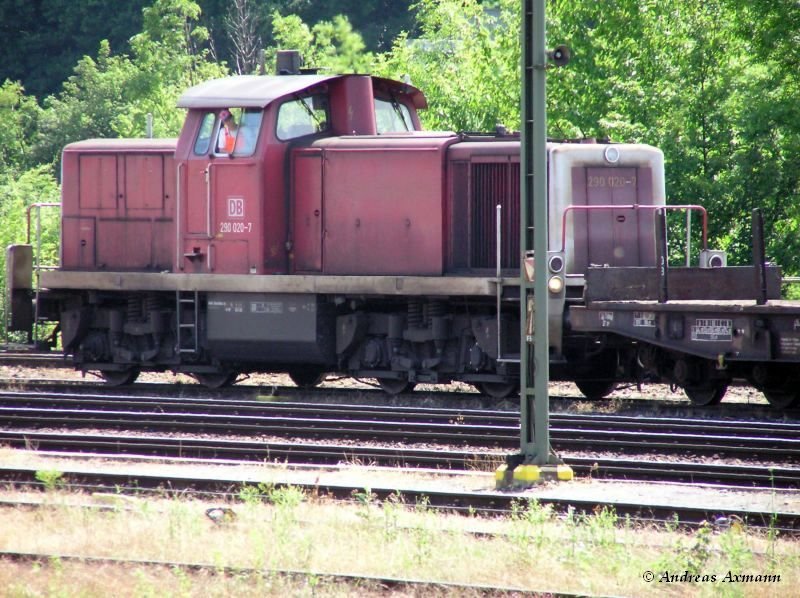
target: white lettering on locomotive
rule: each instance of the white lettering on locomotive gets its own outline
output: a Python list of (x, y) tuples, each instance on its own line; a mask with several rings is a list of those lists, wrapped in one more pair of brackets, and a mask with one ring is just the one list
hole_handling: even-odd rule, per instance
[(656, 328), (656, 317), (654, 312), (633, 312), (633, 326), (637, 327)]
[(613, 323), (614, 319), (614, 312), (606, 311), (600, 311), (599, 315), (602, 327), (611, 327)]
[(237, 222), (221, 221), (219, 228), (219, 233), (223, 234), (228, 233), (250, 233), (252, 230), (252, 222)]
[(707, 342), (732, 341), (732, 320), (721, 318), (697, 318), (694, 325), (691, 328), (691, 340), (696, 341)]
[(245, 203), (244, 198), (240, 197), (229, 197), (227, 200), (227, 214), (229, 218), (243, 219), (245, 215)]
[(284, 305), (282, 302), (274, 301), (254, 301), (250, 303), (251, 313), (268, 314), (284, 314)]

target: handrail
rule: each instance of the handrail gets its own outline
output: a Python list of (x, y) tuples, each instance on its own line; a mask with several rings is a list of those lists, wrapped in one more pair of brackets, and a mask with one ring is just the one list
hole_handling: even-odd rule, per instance
[(27, 226), (27, 244), (31, 245), (31, 214), (34, 208), (37, 210), (36, 221), (36, 250), (34, 256), (33, 271), (35, 279), (34, 300), (34, 315), (32, 335), (34, 339), (38, 336), (38, 328), (41, 286), (40, 281), (40, 272), (43, 270), (51, 270), (55, 268), (51, 266), (44, 266), (40, 263), (41, 255), (41, 209), (51, 207), (61, 207), (61, 203), (57, 202), (36, 202), (28, 206), (26, 210)]
[(62, 203), (58, 202), (36, 202), (28, 206), (26, 210), (27, 228), (27, 244), (31, 244), (31, 213), (34, 208), (38, 209), (37, 214), (37, 226), (41, 225), (39, 220), (38, 220), (41, 208), (46, 207), (60, 207)]
[(661, 209), (670, 210), (695, 210), (700, 212), (702, 217), (702, 248), (707, 250), (708, 222), (707, 212), (704, 207), (696, 204), (662, 205), (643, 204), (599, 204), (595, 205), (571, 205), (566, 207), (562, 215), (562, 226), (561, 249), (562, 253), (566, 251), (566, 242), (567, 216), (569, 212), (576, 211), (625, 210), (649, 210), (653, 211)]

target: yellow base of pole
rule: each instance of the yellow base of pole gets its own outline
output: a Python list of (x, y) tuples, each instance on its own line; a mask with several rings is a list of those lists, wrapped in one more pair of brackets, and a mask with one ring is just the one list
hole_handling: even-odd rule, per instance
[(502, 464), (495, 472), (496, 489), (524, 488), (531, 487), (546, 481), (570, 481), (574, 479), (574, 471), (567, 465), (545, 465), (521, 464), (511, 470), (507, 464)]

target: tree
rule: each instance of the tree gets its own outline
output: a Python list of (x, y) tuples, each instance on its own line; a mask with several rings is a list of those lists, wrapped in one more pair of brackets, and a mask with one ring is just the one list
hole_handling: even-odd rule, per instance
[(407, 79), (426, 93), (430, 108), (421, 115), (426, 128), (477, 131), (492, 130), (498, 122), (515, 129), (519, 127), (519, 2), (502, 0), (494, 11), (486, 11), (478, 0), (421, 0), (415, 7), (420, 38), (414, 39), (403, 33), (395, 42), (390, 54), (378, 64), (378, 72), (387, 76)]
[(283, 17), (275, 11), (272, 18), (273, 35), (277, 46), (267, 50), (266, 57), (270, 64), (274, 64), (275, 54), (278, 48), (299, 50), (306, 66), (329, 70), (336, 73), (371, 72), (375, 56), (365, 51), (365, 45), (360, 35), (354, 31), (347, 18), (341, 15), (335, 16), (332, 21), (321, 21), (311, 28), (295, 15)]
[(66, 78), (71, 74), (77, 61), (83, 56), (94, 54), (101, 40), (105, 38), (116, 53), (126, 53), (129, 49), (128, 40), (142, 28), (142, 8), (152, 0), (127, 0), (123, 2), (109, 2), (105, 0), (6, 0), (0, 4), (0, 33), (4, 41), (0, 48), (0, 80), (9, 79), (20, 82), (29, 94), (40, 97), (57, 92)]
[(177, 98), (188, 87), (203, 80), (224, 75), (226, 70), (212, 61), (204, 44), (207, 39), (207, 30), (195, 26), (200, 13), (198, 5), (190, 0), (156, 0), (151, 7), (144, 9), (144, 30), (131, 40), (133, 57), (112, 54), (108, 41), (101, 42), (96, 59), (86, 56), (79, 61), (72, 76), (65, 83), (60, 94), (46, 98), (33, 152), (37, 162), (57, 164), (62, 147), (70, 142), (91, 137), (141, 137), (145, 135), (147, 113), (154, 115), (154, 135), (159, 136), (176, 136), (180, 129), (185, 114), (176, 105)]
[(235, 66), (235, 71), (239, 74), (254, 73), (258, 65), (258, 53), (264, 47), (260, 34), (262, 17), (256, 6), (249, 0), (233, 0), (230, 5), (230, 10), (224, 20), (225, 28), (234, 50), (233, 59)]
[(7, 80), (0, 88), (0, 119), (4, 125), (0, 128), (0, 173), (18, 173), (33, 165), (33, 158), (31, 154), (31, 142), (37, 129), (41, 111), (34, 98), (25, 95), (21, 85)]

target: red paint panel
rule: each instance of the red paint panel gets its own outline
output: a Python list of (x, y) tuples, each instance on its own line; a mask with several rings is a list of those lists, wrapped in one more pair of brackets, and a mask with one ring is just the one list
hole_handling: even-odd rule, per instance
[(63, 219), (62, 262), (65, 268), (114, 270), (147, 269), (168, 270), (173, 268), (176, 236), (173, 219), (175, 211), (175, 183), (174, 140), (90, 140), (71, 144), (64, 149), (62, 167), (63, 178), (62, 193)]
[(62, 247), (61, 264), (64, 269), (86, 269), (95, 267), (95, 219), (70, 216), (64, 216), (62, 222)]
[(235, 241), (215, 242), (210, 244), (208, 261), (211, 272), (223, 274), (246, 274), (249, 270), (248, 241), (240, 240), (242, 241)]
[(209, 228), (207, 204), (208, 190), (206, 179), (206, 173), (209, 163), (205, 160), (189, 160), (183, 170), (187, 172), (186, 182), (181, 199), (183, 203), (182, 210), (185, 220), (185, 231), (189, 234), (206, 234)]
[(164, 156), (157, 154), (133, 154), (124, 156), (125, 170), (125, 191), (124, 195), (126, 208), (130, 210), (163, 210), (165, 204), (164, 171)]
[(262, 262), (258, 250), (261, 245), (259, 241), (263, 232), (261, 199), (260, 170), (255, 161), (225, 158), (225, 161), (217, 160), (211, 166), (210, 182), (212, 190), (212, 234), (214, 241), (212, 252), (212, 269), (218, 273), (259, 273)]
[(100, 219), (97, 225), (97, 266), (108, 270), (121, 269), (144, 269), (152, 266), (152, 223), (148, 220), (136, 220), (122, 219), (106, 220)]
[(404, 147), (405, 140), (398, 139), (396, 144), (373, 147), (326, 149), (324, 179), (324, 227), (323, 248), (325, 273), (338, 274), (441, 275), (443, 268), (443, 158), (444, 144), (424, 146), (410, 144)]
[(153, 242), (152, 247), (152, 263), (153, 267), (160, 271), (168, 270), (172, 271), (174, 264), (176, 235), (174, 219), (164, 219), (152, 221)]
[(322, 152), (308, 153), (297, 152), (293, 157), (293, 250), (294, 272), (317, 272), (322, 270)]
[(79, 156), (79, 205), (81, 209), (116, 209), (118, 188), (117, 181), (117, 155), (89, 154)]

